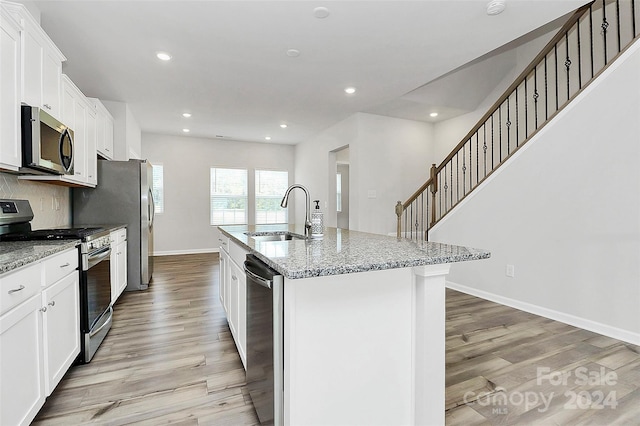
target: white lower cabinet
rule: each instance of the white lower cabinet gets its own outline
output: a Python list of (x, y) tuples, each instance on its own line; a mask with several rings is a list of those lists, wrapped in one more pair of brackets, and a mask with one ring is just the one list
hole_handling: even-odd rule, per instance
[(246, 276), (242, 269), (232, 260), (230, 269), (231, 273), (231, 304), (230, 327), (234, 336), (237, 347), (244, 365), (246, 363)]
[(16, 271), (0, 276), (0, 378), (0, 425), (29, 425), (53, 390), (80, 352), (79, 281), (77, 249), (73, 248)]
[(220, 265), (219, 288), (219, 298), (228, 320), (229, 317), (229, 301), (228, 297), (229, 291), (229, 270), (228, 272), (229, 264), (229, 255), (225, 247), (221, 246), (219, 255), (220, 259)]
[(44, 290), (42, 294), (43, 309), (43, 333), (45, 352), (45, 387), (47, 397), (51, 394), (79, 353), (80, 349), (79, 287), (79, 276), (77, 272), (69, 275)]
[(246, 370), (246, 277), (243, 266), (244, 258), (242, 252), (246, 257), (246, 251), (227, 239), (221, 244), (220, 251), (220, 299), (225, 310), (230, 329), (243, 364)]
[(26, 425), (30, 423), (45, 402), (44, 369), (44, 353), (42, 333), (41, 295), (38, 294), (0, 317), (0, 404), (3, 408), (0, 412), (0, 425)]
[(125, 227), (111, 232), (110, 236), (112, 249), (110, 261), (110, 271), (112, 279), (111, 300), (112, 305), (114, 305), (127, 286), (127, 231)]

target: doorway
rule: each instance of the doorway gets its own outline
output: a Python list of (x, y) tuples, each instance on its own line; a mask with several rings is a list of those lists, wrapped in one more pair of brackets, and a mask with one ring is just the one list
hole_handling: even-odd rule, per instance
[(347, 146), (335, 152), (336, 156), (336, 228), (349, 229), (349, 170), (350, 166), (349, 161), (349, 147)]

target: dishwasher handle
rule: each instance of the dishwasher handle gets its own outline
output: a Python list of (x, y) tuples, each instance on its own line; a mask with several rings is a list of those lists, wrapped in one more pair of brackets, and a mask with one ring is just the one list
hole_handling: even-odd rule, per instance
[(269, 276), (268, 271), (265, 265), (258, 261), (253, 261), (248, 258), (244, 263), (244, 270), (247, 275), (251, 280), (260, 285), (267, 288), (271, 289), (273, 285), (273, 280), (268, 277), (263, 276), (262, 272), (266, 272)]

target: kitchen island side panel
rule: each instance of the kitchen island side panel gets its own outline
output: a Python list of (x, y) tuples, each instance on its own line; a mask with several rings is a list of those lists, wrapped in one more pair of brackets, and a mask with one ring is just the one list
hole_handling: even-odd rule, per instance
[(286, 278), (284, 283), (285, 424), (325, 425), (329, 424), (372, 425), (413, 424), (413, 360), (414, 284), (411, 267), (342, 275), (290, 280)]

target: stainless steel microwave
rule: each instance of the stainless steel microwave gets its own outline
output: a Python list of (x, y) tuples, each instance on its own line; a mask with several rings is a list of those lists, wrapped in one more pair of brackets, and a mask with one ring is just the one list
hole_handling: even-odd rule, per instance
[(27, 105), (21, 105), (23, 167), (56, 174), (74, 174), (74, 131), (62, 123), (40, 108)]

